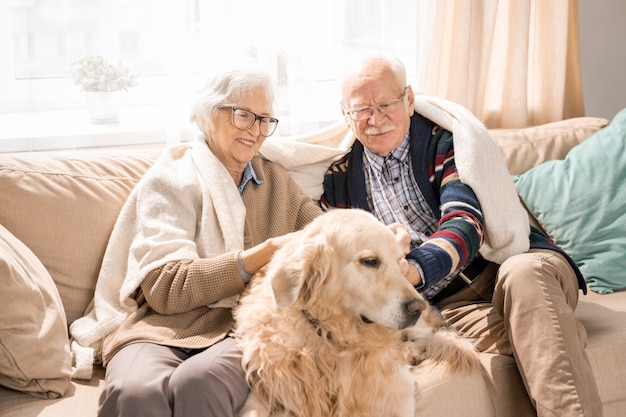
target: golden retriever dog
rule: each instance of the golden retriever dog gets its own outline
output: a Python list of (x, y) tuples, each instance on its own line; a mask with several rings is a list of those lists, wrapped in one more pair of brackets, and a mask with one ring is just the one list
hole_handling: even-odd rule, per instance
[(252, 391), (238, 416), (354, 417), (358, 416), (413, 417), (415, 408), (416, 384), (410, 367), (437, 363), (450, 372), (477, 371), (481, 365), (470, 342), (443, 328), (441, 317), (403, 276), (399, 262), (405, 254), (391, 230), (366, 211), (346, 208), (325, 213), (288, 241), (274, 256), (268, 265), (254, 276), (248, 292), (242, 296), (235, 312), (236, 325), (235, 336), (243, 353), (243, 365)]

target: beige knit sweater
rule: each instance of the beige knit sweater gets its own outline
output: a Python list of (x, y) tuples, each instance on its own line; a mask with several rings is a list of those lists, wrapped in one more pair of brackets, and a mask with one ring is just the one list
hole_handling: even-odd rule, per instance
[[(120, 213), (105, 253), (93, 300), (84, 316), (74, 322), (70, 328), (72, 348), (77, 364), (74, 374), (76, 378), (90, 378), (92, 362), (105, 362), (122, 346), (133, 341), (146, 340), (188, 347), (207, 346), (222, 338), (229, 331), (232, 321), (230, 310), (226, 308), (210, 308), (209, 305), (240, 293), (244, 287), (236, 258), (238, 251), (257, 244), (268, 238), (297, 230), (322, 212), (315, 202), (303, 194), (287, 172), (277, 164), (256, 156), (251, 163), (262, 183), (249, 182), (242, 196), (225, 168), (210, 151), (203, 137), (192, 143), (172, 146), (165, 151), (134, 189)], [(164, 279), (170, 279), (171, 285), (157, 287), (154, 305), (150, 307), (138, 296), (140, 287), (146, 277), (166, 264), (168, 269), (162, 269)], [(184, 284), (185, 288), (178, 300), (175, 296), (177, 287)], [(101, 357), (106, 339), (107, 359)]]
[[(200, 348), (209, 346), (223, 339), (232, 330), (233, 320), (230, 308), (213, 308), (207, 305), (219, 300), (243, 292), (244, 286), (237, 260), (237, 251), (231, 251), (210, 259), (172, 261), (148, 274), (142, 283), (142, 289), (159, 291), (151, 296), (155, 305), (148, 305), (141, 290), (138, 296), (139, 309), (130, 315), (117, 330), (105, 338), (102, 353), (104, 365), (122, 347), (132, 342), (147, 341), (165, 345), (189, 348)], [(258, 185), (249, 181), (242, 196), (246, 211), (244, 235), (244, 247), (248, 248), (256, 245), (271, 237), (282, 235), (300, 229), (322, 212), (316, 204), (303, 194), (285, 170), (275, 163), (256, 157), (252, 162), (257, 175), (264, 183)]]

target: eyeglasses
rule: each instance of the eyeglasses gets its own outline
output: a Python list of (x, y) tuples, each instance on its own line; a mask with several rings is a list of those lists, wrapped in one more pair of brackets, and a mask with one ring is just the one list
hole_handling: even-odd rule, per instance
[(259, 119), (259, 128), (260, 134), (266, 137), (271, 136), (275, 131), (279, 120), (275, 118), (267, 116), (260, 116), (248, 110), (236, 107), (234, 106), (224, 105), (217, 108), (222, 109), (228, 109), (232, 110), (232, 122), (233, 126), (241, 130), (247, 130), (251, 129), (255, 122)]
[(407, 91), (407, 87), (405, 87), (403, 93), (399, 98), (389, 102), (376, 105), (376, 106), (358, 108), (356, 109), (348, 110), (343, 103), (345, 113), (353, 120), (356, 121), (368, 119), (372, 116), (375, 108), (380, 115), (386, 115), (394, 112), (398, 110), (400, 106), (400, 103), (404, 100)]

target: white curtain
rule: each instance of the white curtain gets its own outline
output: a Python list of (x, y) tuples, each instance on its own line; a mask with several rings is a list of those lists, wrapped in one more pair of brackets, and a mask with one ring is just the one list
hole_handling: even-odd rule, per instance
[(584, 115), (584, 109), (579, 58), (578, 9), (577, 0), (425, 0), (420, 2), (423, 30), (418, 32), (419, 51), (416, 89), (446, 98), (466, 106), (490, 128), (519, 128)]

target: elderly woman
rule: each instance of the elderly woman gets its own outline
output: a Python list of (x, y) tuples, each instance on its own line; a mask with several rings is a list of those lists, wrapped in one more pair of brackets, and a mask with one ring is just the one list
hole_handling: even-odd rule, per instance
[[(241, 366), (241, 356), (229, 334), (233, 325), (231, 308), (253, 273), (265, 264), (290, 233), (300, 229), (322, 212), (317, 204), (303, 194), (283, 168), (256, 155), (263, 142), (274, 133), (279, 121), (273, 116), (274, 89), (270, 79), (262, 73), (235, 71), (222, 74), (205, 86), (191, 116), (204, 136), (192, 144), (177, 145), (166, 150), (133, 191), (116, 224), (104, 259), (92, 312), (73, 331), (78, 340), (85, 340), (85, 325), (94, 334), (102, 335), (102, 360), (106, 367), (106, 378), (100, 409), (100, 416), (230, 416), (245, 400), (248, 389)], [(111, 282), (119, 284), (115, 291), (103, 290), (114, 287)]]

